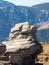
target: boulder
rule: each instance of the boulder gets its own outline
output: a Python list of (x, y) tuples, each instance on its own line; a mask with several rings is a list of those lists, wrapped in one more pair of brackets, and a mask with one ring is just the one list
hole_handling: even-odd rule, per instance
[(4, 52), (9, 54), (9, 60), (13, 63), (15, 63), (19, 65), (22, 65), (24, 57), (29, 57), (27, 56), (31, 57), (31, 56), (40, 52), (42, 48), (40, 44), (38, 42), (36, 37), (36, 33), (37, 31), (35, 26), (30, 24), (29, 22), (23, 22), (25, 23), (20, 23), (15, 25), (11, 30), (10, 34), (9, 35), (9, 41), (6, 41), (6, 43), (2, 43), (6, 46), (6, 51)]

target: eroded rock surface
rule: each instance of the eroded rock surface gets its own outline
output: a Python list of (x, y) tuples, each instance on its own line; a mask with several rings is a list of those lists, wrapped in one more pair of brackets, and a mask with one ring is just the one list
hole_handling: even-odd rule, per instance
[(20, 23), (15, 25), (11, 30), (11, 31), (9, 35), (9, 41), (6, 41), (6, 44), (5, 42), (3, 43), (6, 47), (6, 49), (5, 53), (7, 54), (8, 52), (9, 58), (10, 61), (19, 65), (22, 65), (23, 61), (23, 59), (27, 57), (32, 57), (30, 56), (36, 54), (40, 52), (42, 47), (41, 46), (38, 42), (36, 36), (36, 31), (37, 33), (36, 27), (32, 25), (28, 22), (23, 22), (25, 23)]

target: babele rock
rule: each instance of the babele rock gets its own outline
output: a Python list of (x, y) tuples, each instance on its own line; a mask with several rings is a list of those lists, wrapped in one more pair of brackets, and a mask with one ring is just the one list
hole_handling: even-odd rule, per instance
[[(36, 31), (37, 33), (36, 27), (32, 25), (28, 22), (23, 22), (25, 23), (20, 23), (15, 25), (11, 30), (11, 31), (9, 35), (9, 41), (5, 42), (7, 43), (2, 43), (6, 46), (6, 50), (5, 53), (9, 55), (9, 60), (13, 63), (15, 63), (19, 65), (23, 65), (22, 64), (24, 61), (23, 62), (24, 58), (29, 58), (28, 60), (29, 60), (29, 59), (32, 61), (32, 59), (31, 60), (30, 58), (31, 58), (35, 55), (40, 52), (42, 48), (40, 44), (38, 42), (36, 36)], [(25, 60), (25, 62), (26, 62), (26, 61)]]

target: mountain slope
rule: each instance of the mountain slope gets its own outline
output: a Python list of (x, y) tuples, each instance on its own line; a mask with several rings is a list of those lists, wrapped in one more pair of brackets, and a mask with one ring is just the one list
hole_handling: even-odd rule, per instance
[[(34, 20), (36, 27), (40, 27), (39, 28), (42, 26), (43, 28), (43, 25), (48, 25), (49, 23), (49, 3), (45, 3), (37, 5), (36, 5), (31, 8), (34, 9), (36, 14), (35, 20)], [(49, 32), (48, 34), (49, 30), (49, 26), (47, 29), (45, 28), (41, 30), (38, 31), (37, 36), (38, 40), (43, 41), (49, 41)]]
[[(49, 5), (49, 3), (42, 4), (36, 5), (32, 7), (19, 6), (15, 6), (15, 5), (6, 1), (0, 1), (0, 42), (8, 39), (8, 36), (10, 32), (10, 30), (16, 23), (29, 21), (30, 22), (38, 28), (43, 24), (46, 24), (44, 23), (48, 24), (49, 22), (49, 7), (46, 5)], [(49, 33), (48, 35), (49, 29), (44, 29), (46, 30), (39, 30), (37, 33), (37, 37), (39, 41), (49, 41), (48, 38), (49, 40)], [(45, 6), (46, 6), (46, 7), (45, 8)]]

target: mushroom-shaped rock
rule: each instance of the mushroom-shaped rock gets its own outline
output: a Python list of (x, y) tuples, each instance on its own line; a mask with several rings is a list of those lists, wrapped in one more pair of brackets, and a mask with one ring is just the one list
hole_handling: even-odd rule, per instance
[[(21, 65), (24, 57), (30, 56), (35, 54), (39, 52), (40, 52), (42, 47), (41, 46), (38, 42), (36, 37), (36, 33), (37, 31), (35, 26), (30, 24), (29, 22), (23, 22), (25, 23), (20, 23), (15, 25), (11, 30), (9, 37), (9, 41), (8, 41), (5, 43), (2, 44), (6, 45), (6, 50), (7, 48), (6, 53), (10, 54), (9, 55), (9, 60), (14, 63)], [(18, 27), (18, 28), (17, 29), (17, 27)]]

